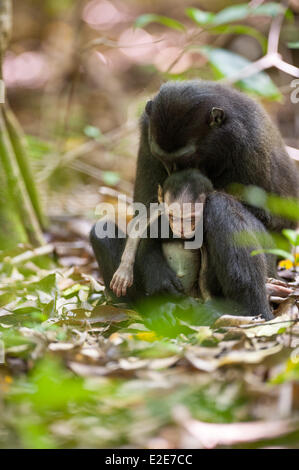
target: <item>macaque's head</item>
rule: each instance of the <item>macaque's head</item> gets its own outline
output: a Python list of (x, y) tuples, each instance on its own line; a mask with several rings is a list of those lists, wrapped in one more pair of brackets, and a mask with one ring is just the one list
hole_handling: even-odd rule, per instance
[(195, 168), (205, 152), (205, 146), (211, 146), (211, 140), (219, 145), (221, 138), (217, 132), (226, 122), (226, 103), (227, 97), (221, 91), (221, 86), (211, 84), (207, 82), (185, 81), (187, 82), (169, 82), (163, 85), (153, 100), (148, 101), (145, 110), (149, 125), (149, 143), (152, 154), (162, 162), (169, 174), (178, 169)]
[(168, 216), (170, 226), (174, 234), (180, 238), (185, 239), (194, 237), (196, 227), (202, 216), (203, 208), (207, 194), (213, 191), (213, 186), (209, 179), (204, 176), (196, 169), (189, 169), (180, 171), (169, 176), (165, 181), (162, 188), (159, 184), (158, 191), (158, 201), (165, 204), (165, 210)]

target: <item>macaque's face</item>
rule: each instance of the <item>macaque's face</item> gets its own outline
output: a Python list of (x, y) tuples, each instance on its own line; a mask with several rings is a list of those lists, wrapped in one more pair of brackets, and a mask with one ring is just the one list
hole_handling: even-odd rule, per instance
[(145, 110), (149, 120), (149, 134), (148, 136), (151, 153), (162, 162), (169, 175), (179, 169), (190, 168), (194, 168), (201, 156), (201, 143), (210, 132), (215, 128), (222, 126), (226, 117), (223, 108), (215, 106), (215, 99), (208, 97), (204, 97), (192, 96), (192, 93), (185, 93), (178, 90), (174, 87), (162, 87), (155, 99), (147, 103)]
[(158, 198), (159, 202), (165, 204), (165, 212), (168, 217), (171, 229), (174, 235), (182, 239), (189, 239), (194, 237), (196, 228), (202, 217), (204, 204), (206, 196), (205, 194), (200, 194), (194, 203), (194, 197), (188, 192), (188, 188), (182, 192), (176, 199), (168, 190), (163, 197), (163, 191), (161, 187), (159, 187), (159, 191)]

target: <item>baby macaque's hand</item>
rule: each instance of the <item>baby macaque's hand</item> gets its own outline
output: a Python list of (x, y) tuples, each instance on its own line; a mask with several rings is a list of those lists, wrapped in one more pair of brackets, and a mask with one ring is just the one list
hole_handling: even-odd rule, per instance
[(114, 274), (112, 279), (110, 283), (110, 287), (116, 295), (117, 297), (124, 296), (125, 296), (127, 292), (127, 288), (131, 287), (133, 283), (133, 267), (131, 266), (124, 265), (120, 265), (116, 272)]

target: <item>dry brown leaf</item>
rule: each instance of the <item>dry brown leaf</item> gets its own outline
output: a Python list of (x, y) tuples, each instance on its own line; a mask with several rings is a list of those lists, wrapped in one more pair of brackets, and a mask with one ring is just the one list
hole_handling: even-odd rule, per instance
[[(252, 323), (252, 322), (257, 321), (256, 317), (242, 316), (224, 315), (217, 319), (214, 325), (215, 328), (230, 327), (236, 327), (242, 325), (246, 325)], [(262, 320), (258, 320), (259, 322)]]
[(141, 359), (132, 356), (126, 359), (124, 358), (119, 359), (118, 363), (120, 368), (124, 370), (134, 370), (146, 367), (149, 364), (150, 360), (148, 359)]
[(275, 317), (274, 319), (259, 325), (248, 328), (243, 326), (243, 330), (248, 338), (258, 337), (262, 337), (266, 336), (268, 337), (276, 335), (282, 330), (284, 331), (286, 328), (290, 327), (293, 323), (292, 319), (289, 313), (279, 316)]
[(229, 350), (228, 352), (224, 352), (219, 358), (215, 358), (215, 353), (211, 347), (211, 356), (204, 359), (198, 355), (193, 354), (191, 350), (186, 353), (185, 358), (196, 368), (203, 371), (207, 372), (211, 372), (215, 370), (220, 367), (228, 365), (237, 364), (254, 364), (262, 362), (267, 356), (273, 355), (281, 351), (284, 345), (278, 344), (271, 347), (265, 349), (253, 350), (240, 349), (236, 350)]
[(250, 364), (254, 364), (262, 362), (266, 357), (276, 354), (281, 351), (283, 347), (280, 343), (276, 345), (265, 349), (253, 350), (236, 350), (230, 351), (226, 354), (218, 359), (218, 367), (226, 365), (245, 363)]
[(54, 352), (59, 352), (68, 351), (73, 349), (77, 346), (75, 344), (71, 343), (57, 342), (59, 343), (51, 343), (48, 345), (48, 349)]
[(203, 371), (207, 372), (211, 372), (217, 369), (218, 365), (218, 361), (217, 360), (212, 358), (210, 359), (203, 359), (194, 355), (190, 353), (186, 353), (185, 357), (190, 363), (193, 366), (197, 369)]
[(291, 297), (287, 299), (279, 305), (279, 307), (273, 312), (276, 317), (279, 316), (281, 316), (285, 314), (294, 315), (298, 313), (298, 308), (296, 305), (296, 299)]
[(81, 308), (73, 309), (72, 311), (73, 317), (68, 318), (75, 323), (78, 322), (84, 322), (88, 321), (89, 324), (104, 323), (117, 323), (122, 322), (128, 320), (128, 314), (129, 310), (119, 307), (115, 307), (111, 305), (101, 305), (97, 306), (90, 311)]
[(170, 367), (176, 363), (177, 363), (180, 358), (178, 357), (180, 356), (171, 356), (173, 357), (169, 357), (154, 359), (152, 359), (149, 364), (149, 368), (152, 369), (156, 370), (169, 368)]
[(110, 371), (105, 367), (99, 366), (80, 363), (78, 362), (69, 362), (68, 365), (71, 370), (78, 375), (83, 377), (102, 376), (106, 375)]

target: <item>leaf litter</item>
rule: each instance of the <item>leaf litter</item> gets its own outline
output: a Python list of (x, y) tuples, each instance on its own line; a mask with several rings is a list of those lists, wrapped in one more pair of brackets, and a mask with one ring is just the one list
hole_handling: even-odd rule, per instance
[[(38, 252), (25, 246), (0, 256), (0, 343), (6, 358), (0, 366), (0, 447), (48, 448), (117, 447), (167, 448), (264, 447), (271, 446), (290, 447), (299, 446), (299, 368), (298, 281), (281, 282), (274, 320), (266, 322), (259, 317), (230, 316), (221, 304), (208, 308), (193, 300), (174, 305), (170, 302), (162, 306), (153, 304), (138, 312), (127, 305), (113, 305), (106, 296), (101, 281), (96, 277), (91, 260), (84, 266), (58, 265), (51, 255), (55, 249), (55, 243)], [(59, 246), (63, 256), (68, 257), (66, 243)], [(268, 287), (270, 294), (279, 290)], [(268, 280), (270, 286), (278, 281)], [(71, 246), (78, 250), (76, 243)]]

